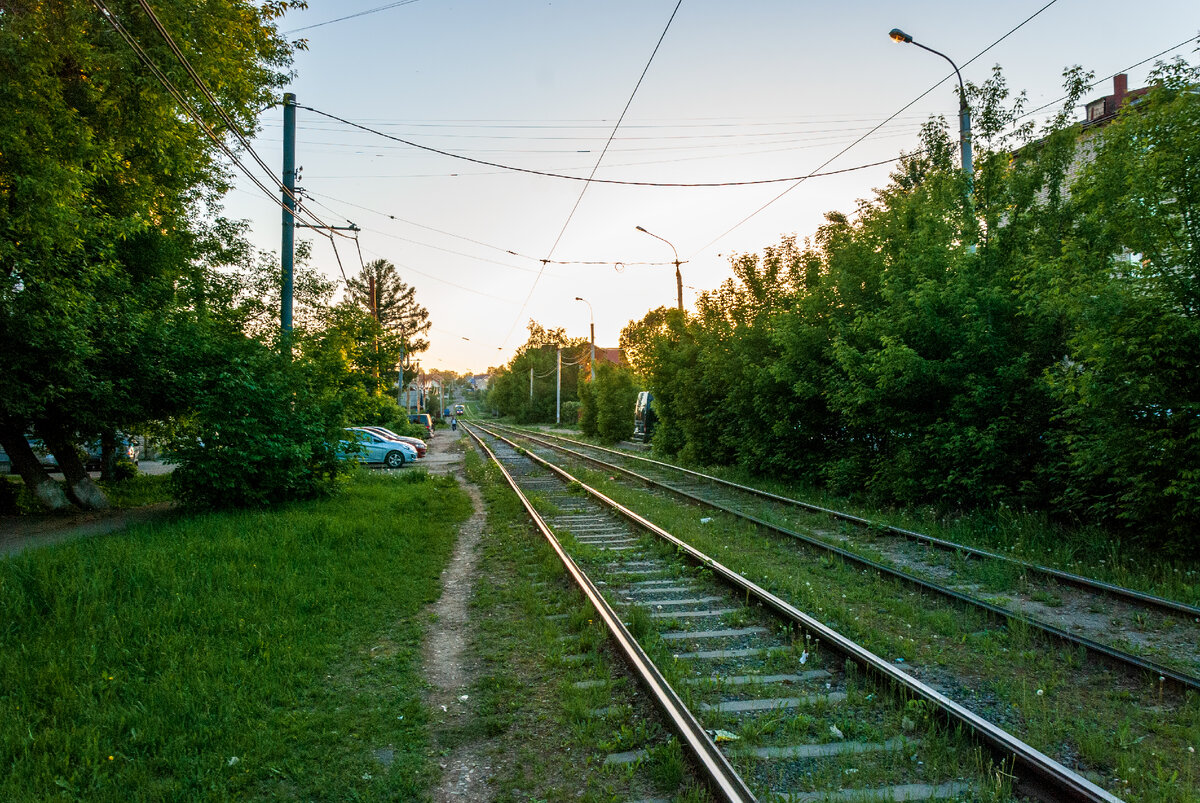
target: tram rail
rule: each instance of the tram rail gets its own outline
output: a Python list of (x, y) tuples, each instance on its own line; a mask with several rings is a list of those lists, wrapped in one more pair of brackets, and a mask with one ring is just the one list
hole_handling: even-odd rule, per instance
[[(633, 533), (642, 532), (668, 547), (665, 554), (682, 556), (733, 592), (723, 600), (729, 608), (696, 609), (697, 617), (717, 617), (743, 598), (774, 618), (785, 634), (793, 629), (800, 634), (831, 649), (846, 662), (844, 671), (830, 659), (825, 670), (838, 684), (846, 684), (849, 664), (908, 699), (918, 700), (937, 711), (945, 724), (963, 729), (991, 752), (1000, 767), (1012, 772), (1015, 792), (1044, 801), (1119, 801), (1113, 795), (913, 677), (774, 594), (581, 481), (563, 469), (473, 421), (464, 428), (497, 465), (535, 523), (602, 618), (616, 644), (708, 780), (709, 786), (721, 800), (755, 800), (755, 790), (770, 800), (823, 800), (831, 792), (795, 793), (749, 784), (734, 768), (734, 763), (757, 772), (749, 762), (754, 755), (779, 757), (780, 753), (723, 752), (706, 732), (701, 720), (717, 711), (742, 710), (725, 703), (703, 706), (700, 714), (692, 713), (662, 672), (624, 624), (622, 613), (601, 592), (602, 584), (613, 594), (612, 578), (621, 578), (631, 600), (635, 589), (660, 589), (682, 575), (661, 557), (651, 561), (629, 561)], [(556, 530), (562, 531), (588, 561), (601, 556), (617, 567), (606, 581), (594, 581), (566, 549)], [(970, 788), (946, 782), (915, 791), (859, 790), (886, 799), (912, 799), (908, 794), (971, 796)], [(748, 643), (769, 627), (661, 634), (686, 641), (732, 637)], [(561, 526), (553, 527), (522, 488), (559, 495), (546, 503)], [(710, 651), (722, 666), (759, 648)], [(780, 710), (804, 703), (802, 698), (764, 701)], [(738, 689), (744, 680), (724, 677), (715, 683), (720, 690)], [(628, 535), (603, 523), (613, 516), (630, 526)], [(659, 602), (699, 605), (710, 604), (687, 596)], [(756, 686), (776, 676), (758, 674)], [(689, 585), (674, 589), (675, 593), (691, 594)], [(809, 654), (807, 648), (797, 660), (802, 664)], [(665, 580), (645, 580), (647, 573)], [(873, 744), (866, 752), (887, 747)], [(547, 478), (555, 478), (559, 486), (552, 486)], [(757, 779), (776, 777), (759, 773)], [(823, 697), (827, 704), (836, 694)], [(524, 472), (524, 483), (515, 479)]]

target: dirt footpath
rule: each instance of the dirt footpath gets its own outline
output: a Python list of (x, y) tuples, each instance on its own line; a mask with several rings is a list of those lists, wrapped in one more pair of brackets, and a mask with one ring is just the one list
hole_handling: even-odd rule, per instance
[[(477, 562), (477, 547), (485, 527), (484, 505), (479, 490), (462, 475), (463, 458), (469, 441), (460, 431), (441, 430), (435, 435), (429, 452), (422, 462), (431, 473), (458, 475), (474, 506), (474, 513), (463, 526), (449, 566), (444, 572), (442, 597), (432, 606), (433, 619), (424, 648), (424, 673), (431, 687), (427, 697), (431, 722), (437, 723), (456, 718), (475, 716), (469, 692), (477, 673), (469, 648), (471, 621), (469, 608)], [(440, 803), (486, 803), (492, 799), (488, 784), (491, 768), (487, 743), (466, 743), (458, 746), (439, 762), (443, 772), (441, 785), (434, 791), (434, 800)]]

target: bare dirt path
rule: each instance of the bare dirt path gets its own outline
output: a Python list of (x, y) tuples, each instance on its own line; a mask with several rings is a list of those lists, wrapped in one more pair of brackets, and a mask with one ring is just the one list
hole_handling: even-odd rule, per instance
[[(432, 607), (433, 621), (428, 633), (424, 653), (424, 671), (430, 686), (428, 697), (432, 721), (445, 723), (447, 719), (468, 718), (474, 715), (469, 691), (475, 678), (475, 669), (469, 652), (471, 620), (469, 608), (477, 562), (477, 547), (485, 527), (484, 505), (478, 489), (464, 479), (463, 486), (472, 499), (475, 512), (462, 528), (450, 565), (443, 574), (443, 595)], [(441, 785), (434, 791), (434, 800), (440, 803), (486, 803), (493, 798), (487, 784), (492, 768), (488, 756), (490, 744), (478, 742), (468, 742), (457, 747), (439, 762), (443, 772)], [(461, 474), (466, 444), (461, 431), (439, 431), (431, 444), (430, 454), (421, 462), (431, 473)]]

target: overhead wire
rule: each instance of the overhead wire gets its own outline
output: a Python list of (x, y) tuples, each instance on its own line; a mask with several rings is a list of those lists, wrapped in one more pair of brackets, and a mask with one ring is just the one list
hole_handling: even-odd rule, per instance
[[(1095, 81), (1088, 85), (1088, 89), (1093, 89), (1113, 79), (1118, 75), (1132, 70), (1196, 40), (1196, 36), (1189, 36), (1188, 38), (1159, 52), (1106, 77)], [(1055, 100), (1023, 113), (1014, 119), (1018, 120), (1032, 116), (1069, 98), (1069, 95), (1063, 95)]]
[(297, 28), (284, 32), (283, 35), (288, 35), (302, 31), (308, 30), (367, 15), (418, 2), (418, 0), (401, 0), (382, 6), (366, 10), (334, 19)]
[[(814, 172), (807, 176), (801, 178), (741, 220), (693, 253), (693, 257), (709, 248), (775, 203), (808, 179), (863, 141), (953, 77), (956, 74), (952, 72), (920, 94), (876, 126), (818, 166)], [(1050, 0), (1045, 4), (963, 64), (960, 70), (975, 61), (1059, 1)]]
[[(450, 237), (462, 240), (523, 259), (534, 261), (542, 261), (511, 249), (486, 243), (475, 239), (404, 219), (388, 213), (326, 195), (321, 196), (337, 203), (341, 203), (412, 226), (425, 229)], [(669, 261), (657, 261), (641, 262), (621, 260), (560, 260), (546, 259), (545, 263), (560, 265), (612, 265), (635, 266), (661, 266), (675, 264)], [(529, 269), (437, 246), (371, 229), (363, 229), (385, 236), (472, 259), (528, 272), (534, 272)], [(338, 214), (336, 210), (321, 202), (316, 200), (313, 192), (305, 192), (314, 202), (333, 213)]]
[(677, 4), (671, 14), (639, 78), (609, 136), (607, 141), (592, 170), (546, 257), (542, 263), (542, 267), (534, 281), (508, 333), (501, 342), (501, 349), (506, 344), (522, 315), (544, 272), (549, 260), (560, 243), (584, 196), (602, 162), (634, 99), (684, 0), (677, 0)]
[[(92, 0), (93, 4), (105, 20), (133, 51), (159, 82), (193, 120), (207, 137), (231, 160), (232, 164), (242, 171), (266, 196), (283, 209), (287, 209), (286, 204), (279, 198), (275, 196), (274, 191), (265, 186), (216, 133), (208, 124), (200, 113), (158, 66), (132, 34), (124, 26), (103, 0)], [(326, 226), (318, 219), (305, 212), (318, 223), (320, 228)]]
[[(594, 184), (672, 188), (704, 188), (750, 186), (801, 181), (811, 178), (836, 175), (879, 166), (896, 161), (903, 157), (897, 157), (837, 170), (763, 179), (718, 181), (714, 182), (658, 182), (610, 179), (580, 176), (528, 168), (475, 158), (411, 141), (312, 107), (298, 105), (298, 107), (344, 124), (424, 151), (483, 166), (544, 177), (576, 181)], [(894, 115), (872, 129), (838, 154), (842, 153), (894, 119)], [(944, 80), (917, 98), (905, 108), (914, 104), (942, 83)], [(669, 161), (685, 161), (683, 159)]]

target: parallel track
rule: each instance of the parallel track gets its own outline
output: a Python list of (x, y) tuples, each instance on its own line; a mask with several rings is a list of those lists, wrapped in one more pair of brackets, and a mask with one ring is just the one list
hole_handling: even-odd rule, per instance
[[(741, 710), (768, 709), (767, 716), (798, 719), (797, 708), (826, 713), (842, 702), (855, 705), (855, 720), (886, 718), (886, 706), (900, 697), (915, 700), (937, 712), (942, 722), (962, 729), (987, 748), (1003, 768), (1012, 770), (1015, 792), (1045, 801), (1119, 801), (1113, 796), (754, 583), (541, 458), (473, 424), (465, 429), (500, 467), (530, 515), (599, 614), (617, 645), (719, 799), (733, 801), (762, 799), (787, 800), (851, 799), (850, 794), (874, 794), (880, 799), (914, 799), (903, 795), (974, 797), (979, 790), (959, 779), (928, 779), (924, 786), (893, 786), (858, 789), (799, 791), (778, 788), (777, 783), (798, 777), (781, 768), (800, 766), (821, 778), (821, 761), (835, 761), (838, 778), (902, 775), (895, 758), (898, 744), (908, 753), (916, 742), (902, 732), (881, 744), (845, 743), (835, 723), (829, 728), (840, 741), (723, 752), (706, 733), (702, 721), (724, 722)], [(650, 643), (640, 645), (621, 620), (646, 621), (646, 611), (678, 629), (668, 633), (649, 632)], [(774, 620), (765, 627), (720, 627), (698, 623), (738, 616), (739, 608), (744, 616), (766, 613)], [(714, 641), (731, 640), (741, 648), (670, 653), (665, 645)], [(787, 688), (789, 697), (745, 700), (744, 688), (766, 693)], [(893, 690), (889, 693), (865, 694), (859, 674)], [(702, 568), (699, 579), (672, 563), (676, 555)], [(620, 615), (601, 588), (627, 602)], [(732, 591), (705, 596), (714, 586), (704, 578), (715, 579)], [(660, 670), (650, 656), (665, 654), (671, 666)], [(666, 680), (673, 675), (686, 685), (682, 695)], [(683, 700), (700, 701), (700, 715), (688, 709)], [(655, 551), (641, 532), (669, 548)], [(591, 578), (581, 565), (606, 575), (602, 581)], [(696, 666), (717, 667), (706, 677)], [(549, 509), (550, 523), (539, 513), (538, 506)], [(797, 687), (817, 693), (794, 696)]]
[[(882, 526), (862, 518), (816, 506), (658, 461), (540, 432), (536, 433), (509, 427), (500, 427), (523, 438), (628, 477), (644, 484), (753, 522), (776, 533), (799, 541), (885, 575), (894, 577), (921, 589), (986, 611), (991, 615), (1010, 622), (1019, 622), (1058, 640), (1081, 647), (1116, 664), (1169, 681), (1183, 689), (1200, 690), (1200, 678), (1188, 672), (1136, 655), (1112, 645), (1074, 633), (1051, 624), (878, 562), (810, 535), (783, 527), (746, 512), (747, 499), (764, 500), (782, 507), (797, 507), (877, 529)], [(1167, 612), (1185, 626), (1192, 627), (1200, 618), (1200, 608), (1114, 585), (966, 547), (899, 528), (883, 527), (897, 535), (936, 546), (1020, 566), (1022, 570), (1045, 576), (1099, 596), (1116, 598), (1141, 606)], [(654, 469), (653, 475), (628, 468), (629, 462)], [(625, 466), (596, 457), (595, 452), (625, 461)], [(679, 478), (707, 483), (709, 488), (680, 482)], [(711, 495), (714, 486), (722, 492), (720, 499)]]

